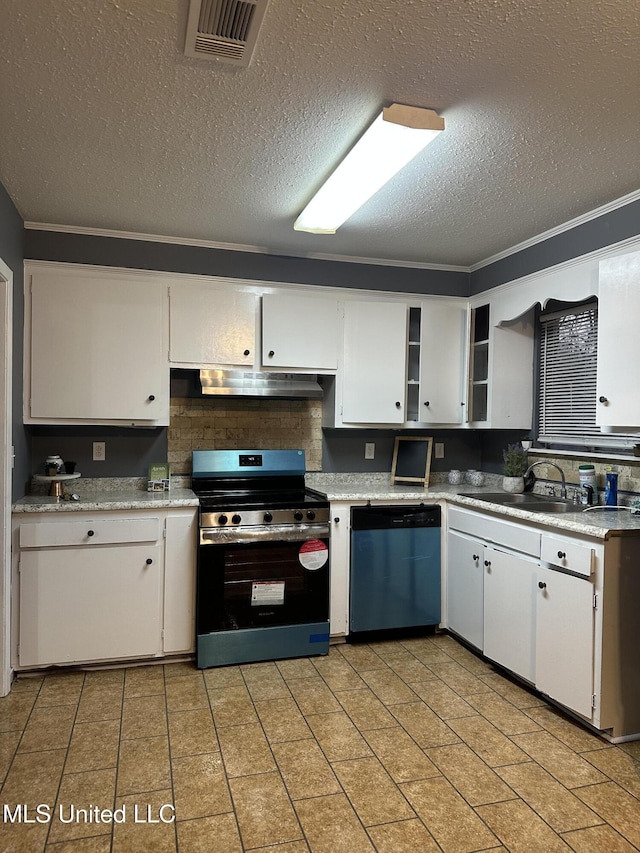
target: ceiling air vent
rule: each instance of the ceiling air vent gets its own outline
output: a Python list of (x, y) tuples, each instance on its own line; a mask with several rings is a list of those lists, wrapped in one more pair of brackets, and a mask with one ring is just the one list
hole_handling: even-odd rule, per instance
[(245, 67), (249, 65), (256, 43), (260, 26), (269, 0), (191, 0), (186, 32), (185, 54), (190, 57), (206, 59), (214, 59)]

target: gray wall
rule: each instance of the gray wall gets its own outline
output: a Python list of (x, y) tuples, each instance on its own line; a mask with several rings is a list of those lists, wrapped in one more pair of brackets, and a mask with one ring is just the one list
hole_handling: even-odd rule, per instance
[(24, 297), (23, 292), (24, 226), (22, 218), (2, 184), (0, 182), (0, 258), (13, 270), (13, 356), (12, 377), (13, 389), (12, 412), (12, 440), (15, 452), (15, 463), (13, 473), (12, 492), (14, 500), (24, 493), (29, 473), (29, 451), (27, 434), (22, 422), (22, 404), (23, 328)]

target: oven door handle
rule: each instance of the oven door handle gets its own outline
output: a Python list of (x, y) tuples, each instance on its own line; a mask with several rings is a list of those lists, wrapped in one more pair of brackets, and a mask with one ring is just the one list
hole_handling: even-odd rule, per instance
[(262, 541), (304, 541), (312, 539), (327, 539), (330, 535), (330, 526), (326, 524), (310, 524), (297, 526), (283, 525), (249, 528), (205, 528), (200, 530), (200, 545), (210, 545), (223, 544), (227, 545), (251, 543)]

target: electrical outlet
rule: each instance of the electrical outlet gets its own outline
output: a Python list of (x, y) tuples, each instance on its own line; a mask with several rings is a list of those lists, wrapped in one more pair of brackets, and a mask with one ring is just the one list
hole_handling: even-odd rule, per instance
[(375, 442), (365, 442), (365, 451), (364, 458), (367, 460), (373, 460), (375, 457)]
[(436, 442), (435, 445), (435, 459), (444, 459), (445, 454), (444, 449), (444, 443), (440, 443)]
[(106, 461), (106, 442), (93, 442), (93, 461)]

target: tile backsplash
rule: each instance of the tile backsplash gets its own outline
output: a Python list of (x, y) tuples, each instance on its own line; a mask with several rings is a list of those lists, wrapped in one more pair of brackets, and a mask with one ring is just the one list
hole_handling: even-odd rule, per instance
[[(581, 456), (555, 455), (550, 451), (543, 454), (538, 453), (529, 455), (529, 463), (549, 461), (559, 465), (564, 472), (568, 486), (575, 486), (579, 484), (579, 466), (586, 463), (594, 464), (597, 487), (602, 502), (603, 495), (605, 488), (605, 474), (608, 467), (618, 473), (618, 492), (626, 492), (636, 494), (640, 493), (640, 458), (633, 457), (628, 460), (610, 459), (581, 458)], [(535, 470), (536, 477), (541, 479), (559, 482), (560, 478), (558, 473), (553, 467), (540, 464)]]
[(172, 474), (191, 474), (191, 451), (202, 449), (305, 449), (307, 471), (318, 471), (322, 470), (322, 400), (287, 400), (234, 398), (187, 398), (171, 397), (170, 424), (168, 431), (168, 457)]

